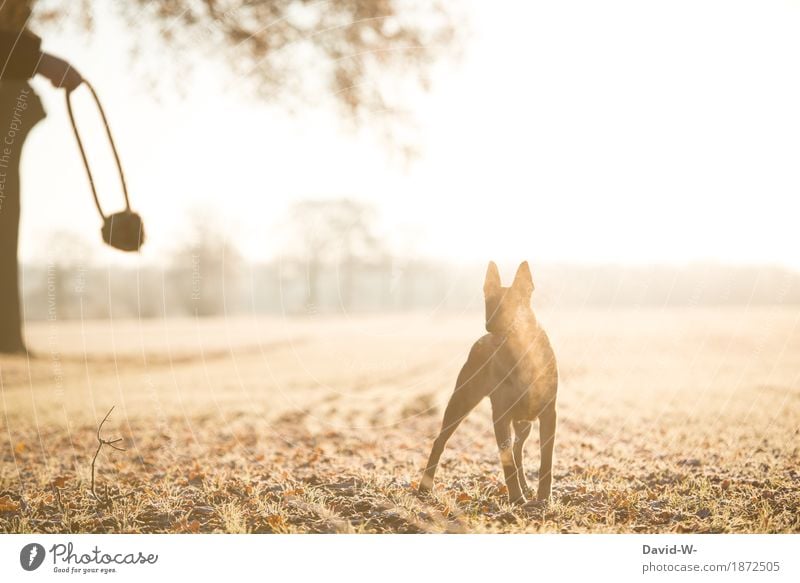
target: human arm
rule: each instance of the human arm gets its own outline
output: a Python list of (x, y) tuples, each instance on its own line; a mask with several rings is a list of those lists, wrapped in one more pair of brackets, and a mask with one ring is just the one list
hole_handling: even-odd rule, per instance
[(37, 36), (27, 32), (20, 32), (8, 30), (0, 30), (0, 79), (27, 80), (35, 74), (41, 55), (40, 47), (41, 41)]
[(35, 35), (27, 31), (20, 32), (0, 30), (0, 79), (7, 79), (26, 80), (38, 73), (49, 80), (57, 88), (62, 87), (68, 91), (74, 90), (82, 81), (81, 75), (65, 60), (40, 50), (41, 40)]

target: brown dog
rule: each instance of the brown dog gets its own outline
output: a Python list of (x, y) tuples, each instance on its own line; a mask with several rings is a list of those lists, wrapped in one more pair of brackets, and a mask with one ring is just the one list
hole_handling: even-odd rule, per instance
[[(512, 287), (502, 287), (498, 267), (490, 261), (484, 285), (487, 333), (474, 344), (459, 374), (454, 392), (445, 410), (441, 431), (434, 442), (419, 488), (422, 493), (431, 489), (439, 460), (448, 439), (466, 416), (487, 395), (491, 402), (494, 427), (510, 503), (523, 504), (529, 492), (523, 471), (523, 445), (529, 435), (533, 421), (539, 419), (541, 456), (537, 500), (547, 500), (551, 492), (553, 451), (556, 428), (556, 402), (558, 374), (555, 356), (546, 334), (537, 321), (530, 304), (534, 286), (527, 261), (519, 265)], [(511, 430), (512, 424), (516, 436), (512, 447)]]

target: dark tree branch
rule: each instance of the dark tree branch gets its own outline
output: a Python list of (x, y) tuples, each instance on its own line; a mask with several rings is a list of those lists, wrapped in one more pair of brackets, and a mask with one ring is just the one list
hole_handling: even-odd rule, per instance
[(120, 437), (112, 440), (105, 440), (101, 435), (101, 431), (103, 426), (109, 417), (115, 406), (112, 406), (98, 426), (96, 434), (98, 445), (91, 463), (91, 491), (96, 500), (105, 503), (131, 495), (132, 491), (126, 494), (121, 494), (114, 496), (109, 496), (108, 491), (108, 485), (105, 486), (105, 498), (98, 495), (95, 489), (95, 470), (97, 458), (104, 445), (106, 445), (117, 451), (127, 451), (116, 444), (124, 440)]
[[(221, 64), (229, 77), (223, 83), (241, 87), (265, 99), (292, 109), (307, 103), (317, 104), (323, 99), (338, 105), (345, 118), (361, 122), (366, 117), (404, 116), (396, 82), (403, 81), (422, 88), (427, 88), (431, 68), (438, 58), (457, 52), (459, 32), (465, 28), (465, 13), (457, 4), (434, 0), (135, 0), (113, 4), (108, 10), (115, 12), (136, 34), (132, 35), (133, 53), (143, 56), (149, 51), (169, 51), (171, 57), (150, 68), (159, 78), (157, 83), (168, 80), (198, 64), (205, 66), (211, 59)], [(63, 16), (90, 29), (97, 7), (91, 2), (83, 0), (70, 3), (70, 7), (34, 13), (39, 24), (57, 26)], [(165, 63), (178, 64), (173, 72), (165, 69)]]

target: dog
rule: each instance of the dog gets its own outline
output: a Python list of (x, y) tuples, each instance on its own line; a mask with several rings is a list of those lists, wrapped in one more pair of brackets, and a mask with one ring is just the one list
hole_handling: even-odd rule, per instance
[[(547, 501), (551, 495), (553, 454), (557, 421), (556, 402), (558, 383), (558, 370), (554, 352), (546, 333), (537, 320), (531, 307), (531, 300), (534, 287), (528, 262), (521, 263), (511, 287), (502, 287), (497, 264), (489, 262), (484, 285), (487, 333), (474, 343), (467, 359), (458, 376), (455, 389), (445, 410), (440, 433), (435, 440), (418, 491), (425, 493), (431, 491), (438, 463), (447, 441), (469, 412), (486, 396), (491, 400), (493, 424), (510, 504), (525, 504), (530, 496), (523, 468), (523, 447), (535, 419), (539, 420), (541, 458), (538, 479), (537, 501)], [(511, 441), (512, 426), (516, 438)]]

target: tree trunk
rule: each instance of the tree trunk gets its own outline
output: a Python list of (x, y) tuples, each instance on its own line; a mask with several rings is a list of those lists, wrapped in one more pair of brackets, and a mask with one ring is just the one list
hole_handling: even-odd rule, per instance
[(24, 141), (32, 127), (45, 116), (38, 97), (26, 82), (3, 80), (0, 84), (0, 352), (18, 352), (26, 350), (23, 338), (19, 281), (19, 268), (17, 255), (20, 217), (20, 160)]

